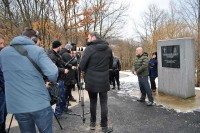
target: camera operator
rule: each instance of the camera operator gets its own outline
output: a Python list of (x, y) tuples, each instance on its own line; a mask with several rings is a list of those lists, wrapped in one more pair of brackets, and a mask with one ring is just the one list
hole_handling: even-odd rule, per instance
[(49, 58), (43, 48), (36, 45), (32, 40), (32, 38), (37, 37), (36, 31), (30, 28), (26, 28), (23, 32), (21, 36), (14, 37), (10, 43), (10, 45), (3, 49), (0, 53), (0, 66), (3, 73), (4, 78), (5, 82), (5, 89), (6, 105), (8, 112), (14, 114), (19, 126), (21, 133), (36, 133), (36, 126), (40, 132), (49, 133), (53, 132), (52, 126), (53, 112), (52, 108), (50, 104), (50, 97), (48, 91), (45, 86), (45, 83), (42, 76), (29, 60), (24, 56), (19, 53), (14, 47), (19, 45), (25, 49), (32, 60), (36, 63), (47, 78), (52, 82), (56, 81), (58, 74), (58, 70), (56, 66)]
[(54, 41), (52, 44), (52, 49), (48, 51), (48, 55), (50, 58), (55, 64), (58, 68), (59, 73), (58, 80), (57, 80), (59, 84), (61, 91), (61, 96), (60, 101), (56, 104), (55, 115), (56, 115), (58, 119), (65, 118), (66, 118), (63, 114), (63, 113), (68, 111), (68, 108), (66, 106), (65, 89), (64, 82), (66, 74), (67, 74), (72, 67), (70, 64), (66, 64), (62, 59), (62, 58), (59, 54), (59, 53), (61, 50), (61, 45), (62, 45), (60, 41)]
[(75, 70), (73, 69), (76, 69), (76, 63), (77, 63), (74, 57), (73, 59), (72, 56), (70, 54), (72, 46), (69, 44), (68, 44), (64, 47), (66, 48), (62, 48), (60, 54), (63, 60), (63, 61), (68, 62), (70, 61), (70, 65), (71, 64), (73, 68), (69, 70), (68, 74), (65, 76), (64, 81), (65, 81), (66, 93), (65, 92), (66, 96), (66, 100), (68, 104), (69, 102), (69, 107), (70, 105), (69, 101), (77, 102), (76, 101), (72, 95), (72, 93), (71, 92), (73, 87), (75, 83)]
[(113, 57), (112, 55), (112, 51), (109, 47), (107, 42), (101, 39), (99, 34), (95, 32), (91, 32), (88, 36), (88, 41), (87, 46), (84, 52), (83, 56), (81, 60), (80, 65), (81, 70), (85, 72), (85, 88), (88, 92), (90, 100), (90, 111), (91, 115), (90, 122), (90, 128), (91, 130), (95, 130), (96, 122), (96, 117), (97, 99), (98, 93), (100, 98), (101, 112), (101, 123), (102, 131), (106, 133), (111, 132), (113, 131), (112, 127), (108, 127), (108, 110), (107, 103), (108, 97), (107, 93), (110, 89), (109, 80), (109, 70), (112, 66)]

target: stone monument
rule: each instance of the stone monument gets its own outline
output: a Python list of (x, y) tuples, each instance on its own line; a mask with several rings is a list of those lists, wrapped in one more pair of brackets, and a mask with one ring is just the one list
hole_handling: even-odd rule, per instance
[(195, 49), (194, 40), (190, 38), (182, 38), (184, 39), (166, 40), (158, 41), (157, 49), (158, 57), (158, 92), (162, 92), (167, 94), (172, 95), (183, 98), (188, 98), (194, 96), (195, 96)]

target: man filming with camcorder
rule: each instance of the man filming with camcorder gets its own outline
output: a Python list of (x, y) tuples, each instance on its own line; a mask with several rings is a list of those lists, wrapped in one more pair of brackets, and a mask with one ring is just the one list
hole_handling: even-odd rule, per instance
[[(9, 46), (5, 47), (0, 53), (0, 66), (3, 73), (4, 78), (5, 82), (5, 91), (6, 103), (8, 112), (14, 114), (19, 126), (21, 133), (36, 133), (36, 125), (40, 133), (53, 133), (52, 126), (53, 111), (50, 103), (50, 99), (48, 91), (46, 88), (45, 83), (41, 75), (28, 58), (28, 56), (36, 63), (43, 73), (48, 79), (48, 80), (52, 82), (56, 81), (58, 74), (58, 70), (56, 66), (49, 58), (43, 48), (39, 47), (35, 43), (32, 39), (38, 36), (34, 30), (30, 28), (26, 28), (23, 32), (21, 36), (16, 37), (11, 41)], [(19, 52), (18, 52), (17, 48), (21, 48), (25, 54), (23, 55)]]
[(58, 53), (60, 52), (62, 47), (60, 46), (62, 45), (60, 41), (54, 41), (52, 44), (52, 49), (48, 51), (48, 55), (50, 58), (55, 64), (58, 68), (59, 72), (59, 76), (57, 81), (58, 81), (60, 87), (61, 95), (59, 102), (56, 105), (55, 114), (58, 119), (65, 118), (66, 118), (66, 116), (62, 114), (68, 111), (68, 110), (67, 106), (68, 107), (66, 103), (66, 100), (65, 95), (66, 97), (65, 90), (65, 85), (64, 81), (65, 81), (66, 74), (68, 74), (70, 68), (71, 69), (75, 69), (75, 67), (68, 63), (64, 62), (60, 54)]

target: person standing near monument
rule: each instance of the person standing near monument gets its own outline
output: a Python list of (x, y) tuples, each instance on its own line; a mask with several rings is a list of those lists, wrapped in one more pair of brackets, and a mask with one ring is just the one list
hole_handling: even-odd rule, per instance
[(148, 57), (144, 55), (143, 49), (142, 47), (138, 47), (136, 50), (136, 56), (134, 66), (133, 74), (138, 76), (139, 85), (141, 93), (141, 97), (137, 101), (141, 102), (145, 102), (146, 94), (147, 96), (149, 101), (145, 104), (148, 106), (152, 106), (153, 105), (153, 101), (152, 92), (150, 88), (150, 86), (148, 80)]
[(158, 75), (157, 60), (157, 52), (153, 52), (155, 53), (152, 53), (152, 58), (150, 59), (148, 64), (149, 68), (149, 73), (151, 88), (154, 93), (156, 90), (156, 85), (155, 80)]

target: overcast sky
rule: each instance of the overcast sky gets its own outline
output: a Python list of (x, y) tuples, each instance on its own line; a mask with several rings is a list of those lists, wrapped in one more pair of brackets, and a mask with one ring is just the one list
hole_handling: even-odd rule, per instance
[[(168, 9), (169, 4), (170, 0), (123, 0), (124, 1), (122, 2), (129, 3), (129, 7), (130, 5), (128, 12), (128, 19), (127, 17), (128, 22), (127, 23), (124, 27), (124, 31), (126, 31), (131, 34), (128, 35), (123, 37), (126, 38), (131, 38), (129, 37), (134, 38), (137, 36), (134, 32), (134, 28), (133, 19), (137, 25), (137, 23), (140, 23), (142, 14), (146, 11), (147, 11), (148, 7), (150, 4), (154, 4), (159, 5), (157, 6), (161, 9)], [(122, 1), (122, 0), (118, 0), (118, 1)]]

